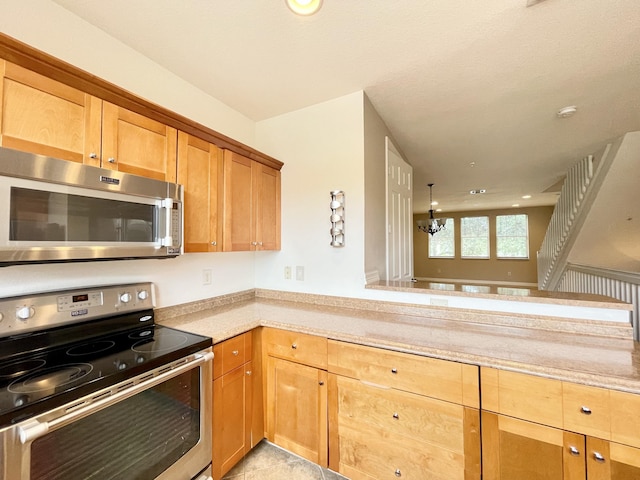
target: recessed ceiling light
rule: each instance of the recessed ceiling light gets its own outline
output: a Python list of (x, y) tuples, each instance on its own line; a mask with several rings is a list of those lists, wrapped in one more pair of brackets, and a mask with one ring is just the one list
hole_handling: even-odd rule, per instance
[(521, 205), (517, 204), (513, 204), (512, 207), (518, 207)]
[(441, 212), (442, 210), (443, 209), (439, 208), (435, 210), (437, 212)]
[(299, 15), (307, 16), (312, 15), (318, 11), (322, 5), (322, 0), (285, 0), (286, 5), (295, 13)]
[(474, 190), (470, 190), (470, 192), (469, 193), (473, 195), (478, 194), (482, 194), (486, 193), (486, 189), (476, 189)]
[(526, 195), (522, 196), (522, 199), (530, 199), (531, 197), (531, 195)]
[(438, 205), (438, 202), (437, 201), (433, 201), (432, 200), (431, 205), (434, 206)]
[(573, 116), (577, 111), (577, 107), (575, 106), (569, 106), (562, 108), (556, 112), (557, 117), (560, 118), (567, 118)]

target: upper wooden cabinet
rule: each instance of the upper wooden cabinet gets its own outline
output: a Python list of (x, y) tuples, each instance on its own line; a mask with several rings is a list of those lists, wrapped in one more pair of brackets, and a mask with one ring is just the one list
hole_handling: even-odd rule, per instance
[(58, 158), (121, 171), (172, 182), (176, 182), (176, 152), (177, 130), (161, 123), (95, 97), (76, 89), (6, 61), (0, 60), (2, 110), (0, 116), (0, 141), (2, 146)]
[(178, 135), (178, 173), (177, 182), (184, 186), (184, 238), (185, 252), (214, 252), (222, 250), (222, 222), (221, 218), (223, 165), (221, 149), (212, 144), (180, 131)]
[[(98, 165), (101, 145), (101, 123), (102, 101), (95, 97), (11, 63), (0, 59), (0, 142), (2, 146), (15, 149), (76, 162)], [(91, 153), (95, 153), (96, 158), (90, 158)]]
[(172, 182), (176, 182), (176, 152), (177, 130), (161, 123), (107, 102), (103, 102), (103, 119), (101, 163), (103, 167), (156, 179)]
[(224, 251), (280, 250), (281, 213), (281, 176), (280, 171), (259, 163), (229, 150), (224, 150)]

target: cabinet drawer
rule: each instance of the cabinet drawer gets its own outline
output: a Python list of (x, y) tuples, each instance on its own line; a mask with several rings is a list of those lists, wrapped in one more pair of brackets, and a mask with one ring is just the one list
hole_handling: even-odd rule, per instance
[(340, 428), (340, 453), (339, 472), (353, 480), (368, 479), (394, 479), (423, 480), (427, 478), (431, 480), (462, 480), (475, 478), (480, 479), (479, 472), (477, 476), (465, 475), (465, 463), (463, 455), (447, 451), (429, 444), (413, 440), (409, 441), (389, 433), (380, 428), (362, 429), (355, 425), (347, 425), (345, 421)]
[(327, 338), (271, 328), (265, 328), (263, 335), (263, 343), (268, 355), (323, 369), (327, 369)]
[(609, 440), (611, 431), (610, 402), (609, 393), (611, 392), (607, 389), (599, 388), (581, 385), (568, 382), (563, 382), (563, 409), (564, 429), (575, 432)]
[(242, 365), (251, 359), (251, 348), (252, 350), (251, 332), (247, 332), (214, 345), (214, 352), (213, 373), (214, 379), (223, 375)]
[(478, 367), (450, 361), (391, 351), (330, 340), (328, 354), (330, 372), (362, 380), (379, 385), (424, 395), (476, 408), (479, 406), (479, 390)]
[(418, 441), (425, 441), (453, 452), (464, 453), (464, 410), (463, 406), (397, 390), (374, 387), (346, 377), (337, 376), (339, 423), (344, 416), (366, 429), (368, 425), (381, 428), (387, 432)]
[(563, 428), (563, 411), (562, 382), (532, 375), (504, 371), (486, 367), (481, 367), (482, 409), (558, 428)]

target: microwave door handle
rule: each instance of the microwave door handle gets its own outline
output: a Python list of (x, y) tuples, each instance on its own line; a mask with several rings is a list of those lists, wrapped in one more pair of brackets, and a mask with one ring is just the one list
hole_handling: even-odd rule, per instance
[(24, 445), (37, 439), (47, 434), (50, 430), (54, 430), (60, 428), (116, 403), (181, 374), (201, 364), (212, 361), (214, 356), (213, 352), (208, 352), (203, 354), (195, 354), (193, 360), (177, 367), (157, 375), (129, 388), (119, 391), (113, 395), (107, 396), (76, 409), (71, 412), (49, 421), (39, 421), (35, 419), (23, 425), (18, 426), (20, 442)]
[(165, 224), (165, 230), (160, 240), (160, 246), (173, 246), (172, 231), (172, 215), (173, 201), (171, 198), (167, 198), (161, 201), (161, 207), (164, 211), (165, 217), (164, 226)]

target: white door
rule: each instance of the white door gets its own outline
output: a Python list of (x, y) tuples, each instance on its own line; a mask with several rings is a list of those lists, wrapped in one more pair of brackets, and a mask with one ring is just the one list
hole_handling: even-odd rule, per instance
[(413, 238), (412, 225), (413, 221), (412, 202), (412, 184), (413, 178), (411, 166), (403, 160), (391, 141), (387, 136), (386, 141), (387, 197), (387, 280), (404, 281), (410, 281), (413, 276)]

